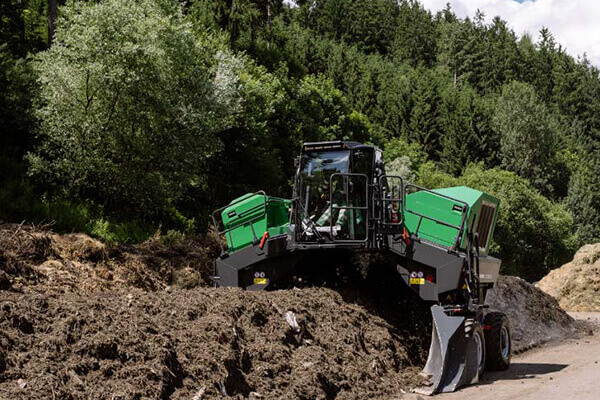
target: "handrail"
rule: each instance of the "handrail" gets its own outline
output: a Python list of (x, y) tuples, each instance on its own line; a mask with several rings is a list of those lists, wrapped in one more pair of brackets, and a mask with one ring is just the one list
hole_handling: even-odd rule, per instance
[[(404, 220), (402, 211), (404, 208), (404, 192), (405, 188), (403, 178), (397, 175), (383, 175), (379, 177), (378, 182), (381, 198), (382, 206), (380, 210), (381, 216), (380, 220), (381, 220), (383, 224), (391, 226), (401, 226)], [(383, 179), (387, 179), (389, 178), (400, 179), (399, 194), (402, 197), (397, 198), (393, 197), (395, 191), (391, 191), (391, 198), (383, 198)], [(385, 215), (386, 215), (384, 205), (391, 202), (392, 206), (396, 203), (400, 203), (400, 208), (396, 211), (399, 217), (397, 223), (391, 222), (386, 222)]]
[[(329, 188), (330, 194), (330, 233), (332, 241), (338, 243), (367, 243), (369, 236), (369, 228), (368, 185), (369, 180), (366, 174), (356, 173), (333, 173), (330, 177), (330, 184)], [(361, 240), (337, 240), (333, 232), (333, 209), (342, 210), (366, 210), (367, 214), (365, 218), (365, 239)], [(349, 177), (353, 176), (360, 177), (364, 177), (365, 181), (365, 206), (348, 206), (342, 207), (333, 205), (333, 176), (338, 176)], [(347, 195), (346, 204), (348, 204), (348, 192)]]
[[(459, 248), (463, 237), (466, 219), (468, 215), (469, 206), (466, 202), (434, 191), (430, 189), (413, 184), (407, 183), (404, 188), (404, 210), (414, 215), (421, 217), (417, 230), (414, 234), (418, 236), (418, 228), (420, 227), (422, 219), (424, 218), (454, 229), (458, 231), (457, 239), (454, 245), (454, 249)], [(406, 201), (406, 193), (408, 187), (414, 187), (420, 191), (424, 191), (460, 204), (463, 206), (460, 225), (455, 225), (421, 213), (408, 209)]]
[[(302, 216), (300, 223), (302, 224), (306, 223), (310, 227), (312, 232), (313, 232), (319, 241), (323, 236), (320, 234), (314, 221), (311, 220), (302, 203), (302, 199), (297, 197), (292, 200), (292, 204), (296, 203), (296, 206), (301, 210)], [(293, 220), (295, 212), (290, 213), (290, 226), (294, 223), (296, 224), (296, 228), (294, 230), (294, 240), (297, 240), (299, 232), (297, 228), (298, 224), (297, 221)]]

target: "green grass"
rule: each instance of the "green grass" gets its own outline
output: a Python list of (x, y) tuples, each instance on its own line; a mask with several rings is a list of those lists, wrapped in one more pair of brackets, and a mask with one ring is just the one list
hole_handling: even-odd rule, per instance
[(38, 196), (25, 183), (12, 181), (5, 184), (0, 188), (0, 219), (6, 221), (39, 224), (50, 224), (53, 230), (60, 232), (82, 232), (106, 242), (131, 244), (143, 242), (155, 233), (161, 227), (135, 219), (127, 220), (116, 220), (105, 215), (100, 207), (91, 203), (77, 202), (61, 199), (52, 199), (45, 196)]

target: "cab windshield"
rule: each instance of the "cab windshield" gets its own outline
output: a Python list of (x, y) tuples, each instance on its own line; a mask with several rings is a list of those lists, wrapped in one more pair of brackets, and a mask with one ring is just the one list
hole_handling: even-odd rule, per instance
[(337, 150), (335, 151), (314, 151), (303, 154), (301, 174), (302, 180), (302, 202), (304, 210), (304, 218), (308, 218), (319, 226), (329, 226), (330, 221), (327, 215), (329, 211), (329, 206), (331, 175), (337, 173), (349, 173), (350, 150)]
[(351, 170), (351, 152), (347, 150), (338, 150), (334, 151), (322, 151), (306, 152), (302, 157), (301, 176), (302, 180), (301, 193), (303, 237), (304, 241), (314, 241), (320, 236), (326, 236), (340, 240), (361, 240), (365, 238), (365, 214), (363, 210), (358, 211), (353, 207), (366, 205), (366, 175), (361, 176), (349, 175), (331, 175), (338, 174), (349, 174)]

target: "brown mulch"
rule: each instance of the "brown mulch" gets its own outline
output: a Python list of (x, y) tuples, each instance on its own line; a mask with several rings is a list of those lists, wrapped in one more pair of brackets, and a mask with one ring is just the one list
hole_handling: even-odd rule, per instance
[(521, 352), (551, 341), (576, 337), (590, 332), (591, 326), (585, 323), (575, 320), (565, 312), (554, 298), (521, 278), (509, 276), (500, 276), (495, 288), (487, 293), (486, 303), (493, 310), (497, 310), (505, 313), (508, 317), (511, 327), (513, 352)]
[(573, 261), (553, 270), (537, 284), (539, 288), (557, 299), (562, 308), (569, 311), (588, 312), (600, 312), (600, 243), (583, 246), (575, 255)]
[(121, 245), (109, 246), (87, 235), (78, 233), (68, 234), (57, 234), (47, 229), (24, 225), (2, 224), (0, 228), (0, 288), (21, 291), (60, 292), (75, 292), (84, 293), (133, 287), (151, 291), (163, 289), (170, 286), (184, 288), (209, 285), (212, 271), (212, 261), (218, 253), (218, 245), (209, 239), (183, 239), (166, 245), (160, 237), (152, 238), (140, 245), (128, 246)]
[(392, 325), (361, 306), (345, 302), (339, 293), (326, 288), (311, 288), (270, 292), (246, 292), (236, 289), (197, 288), (192, 290), (107, 292), (86, 296), (74, 293), (58, 294), (26, 294), (3, 292), (0, 300), (0, 398), (27, 399), (200, 399), (230, 396), (235, 398), (344, 399), (401, 397), (403, 391), (418, 384), (420, 368), (410, 356), (411, 346), (420, 346), (420, 338), (404, 334)]

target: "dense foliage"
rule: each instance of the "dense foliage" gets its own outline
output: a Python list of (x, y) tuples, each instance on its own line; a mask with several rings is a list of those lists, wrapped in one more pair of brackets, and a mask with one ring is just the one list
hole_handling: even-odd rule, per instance
[(6, 1), (0, 7), (0, 215), (10, 219), (57, 220), (63, 229), (83, 229), (114, 240), (138, 240), (159, 228), (201, 233), (207, 229), (210, 210), (247, 191), (263, 189), (275, 195), (289, 196), (294, 157), (304, 140), (355, 139), (384, 147), (388, 169), (430, 187), (463, 184), (490, 192), (503, 200), (494, 249), (505, 261), (505, 269), (534, 280), (569, 257), (578, 244), (600, 240), (600, 79), (598, 69), (585, 58), (573, 59), (544, 28), (537, 43), (527, 36), (519, 37), (498, 17), (487, 23), (480, 12), (471, 19), (458, 19), (449, 8), (433, 16), (415, 0), (298, 0), (293, 6), (282, 0), (137, 0), (61, 1), (54, 36), (49, 47), (46, 2), (40, 0)]
[(37, 110), (41, 125), (37, 149), (29, 157), (31, 175), (54, 185), (71, 198), (84, 197), (101, 200), (112, 208), (128, 213), (140, 208), (150, 217), (159, 215), (180, 199), (190, 183), (200, 184), (206, 180), (207, 161), (219, 146), (215, 133), (229, 124), (230, 115), (237, 111), (239, 100), (239, 59), (222, 52), (208, 41), (198, 40), (171, 2), (134, 2), (124, 7), (121, 0), (106, 0), (99, 4), (77, 3), (65, 9), (57, 31), (56, 44), (38, 56), (37, 62), (39, 78), (41, 107)]

